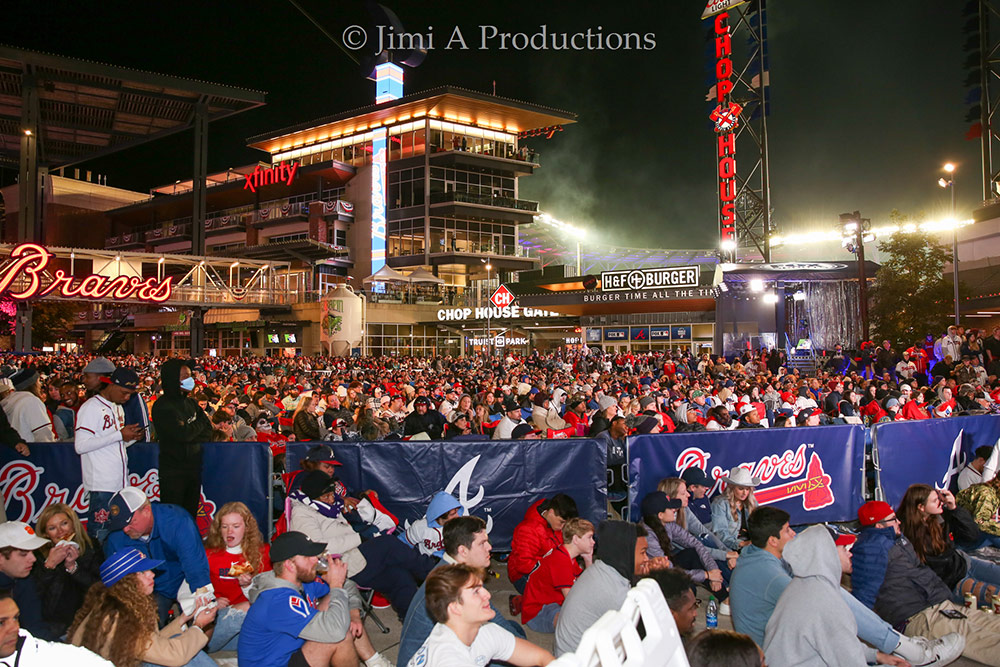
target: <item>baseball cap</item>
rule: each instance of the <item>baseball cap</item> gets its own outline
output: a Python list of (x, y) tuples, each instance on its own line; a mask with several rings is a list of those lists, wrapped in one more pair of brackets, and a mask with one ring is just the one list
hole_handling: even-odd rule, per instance
[(699, 485), (708, 487), (712, 486), (705, 472), (700, 468), (693, 466), (686, 469), (682, 472), (681, 477), (687, 484), (688, 486)]
[(125, 487), (116, 493), (109, 502), (109, 519), (106, 526), (110, 531), (122, 530), (129, 524), (135, 512), (149, 501), (144, 492), (134, 487)]
[(51, 541), (47, 539), (39, 537), (31, 527), (31, 526), (25, 523), (16, 521), (11, 521), (0, 524), (0, 548), (7, 547), (12, 547), (24, 550), (34, 550)]
[(519, 424), (512, 429), (511, 439), (519, 439), (533, 433), (537, 433), (540, 432), (529, 424)]
[(82, 372), (108, 375), (112, 373), (116, 370), (115, 365), (105, 357), (101, 356), (94, 359), (85, 366)]
[(883, 520), (894, 513), (893, 508), (887, 503), (883, 501), (869, 501), (862, 505), (858, 511), (858, 517), (859, 521), (862, 526), (871, 526)]
[(136, 548), (127, 548), (117, 551), (105, 560), (100, 567), (100, 576), (105, 587), (109, 587), (129, 574), (155, 569), (166, 561), (151, 559)]
[(653, 491), (645, 496), (641, 503), (641, 511), (644, 516), (649, 515), (654, 516), (667, 509), (680, 509), (682, 502), (680, 499), (670, 499), (664, 492), (658, 491)]
[(414, 406), (424, 405), (429, 406), (430, 404), (430, 399), (425, 396), (418, 396), (414, 401)]
[(840, 546), (851, 547), (858, 539), (857, 535), (850, 533), (839, 533), (830, 526), (826, 526), (829, 532), (831, 537), (834, 541), (835, 545)]
[(338, 485), (335, 479), (321, 470), (314, 470), (303, 473), (303, 477), (300, 488), (310, 499), (314, 500), (327, 493), (334, 490)]
[(705, 392), (700, 389), (694, 389), (690, 394), (690, 398), (694, 398), (701, 397), (705, 396)]
[(124, 368), (117, 368), (112, 373), (110, 377), (110, 383), (132, 391), (138, 390), (139, 386), (139, 378), (136, 372), (130, 369)]
[(329, 445), (316, 445), (309, 449), (303, 460), (312, 462), (323, 463), (328, 463), (332, 465), (342, 465), (335, 457), (333, 450)]
[(296, 556), (318, 556), (326, 550), (327, 544), (312, 541), (304, 534), (297, 531), (288, 531), (273, 539), (270, 548), (269, 555), (272, 563), (284, 561)]
[(14, 389), (13, 383), (11, 382), (10, 378), (2, 377), (4, 378), (0, 378), (0, 392), (13, 391)]

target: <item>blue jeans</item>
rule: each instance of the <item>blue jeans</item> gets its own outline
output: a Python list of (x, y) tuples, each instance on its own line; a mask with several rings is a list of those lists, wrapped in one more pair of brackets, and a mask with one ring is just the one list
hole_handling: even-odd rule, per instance
[(987, 593), (988, 585), (1000, 590), (1000, 565), (979, 558), (969, 557), (970, 562), (965, 578), (957, 584), (954, 594), (954, 600), (959, 604), (965, 603), (961, 590), (966, 581), (973, 581), (973, 591), (976, 587), (975, 583), (987, 584), (978, 588), (982, 589), (978, 592), (978, 606), (991, 606), (990, 597)]
[(839, 588), (842, 598), (848, 605), (855, 618), (858, 629), (857, 636), (870, 644), (880, 651), (890, 654), (897, 648), (900, 642), (900, 635), (890, 625), (843, 588)]
[(557, 603), (550, 603), (543, 606), (537, 615), (527, 622), (526, 626), (538, 633), (551, 634), (555, 633), (555, 620), (561, 609), (561, 605)]
[(974, 551), (987, 546), (996, 548), (1000, 548), (1000, 536), (993, 535), (981, 531), (981, 538), (979, 542), (972, 545), (959, 545), (960, 548), (968, 552)]
[(232, 607), (227, 607), (220, 610), (216, 617), (215, 628), (211, 638), (206, 648), (206, 652), (213, 653), (220, 651), (236, 651), (240, 631), (246, 616), (246, 612)]
[[(89, 501), (89, 507), (87, 517), (87, 531), (88, 535), (95, 539), (103, 546), (110, 531), (106, 526), (110, 517), (108, 513), (111, 498), (115, 495), (114, 492), (96, 491), (88, 491)], [(95, 519), (95, 515), (103, 511), (104, 522), (99, 522)]]

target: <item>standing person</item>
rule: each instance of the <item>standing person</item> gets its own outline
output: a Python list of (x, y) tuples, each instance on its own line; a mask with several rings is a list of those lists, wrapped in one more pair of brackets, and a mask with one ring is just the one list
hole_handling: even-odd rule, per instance
[(160, 494), (162, 503), (179, 505), (188, 511), (193, 518), (197, 518), (200, 505), (202, 451), (201, 443), (211, 441), (213, 429), (209, 418), (187, 394), (195, 388), (195, 382), (191, 374), (191, 361), (186, 362), (179, 359), (169, 359), (161, 366), (161, 382), (163, 393), (152, 406), (153, 423), (160, 444), (159, 467)]
[(520, 667), (545, 666), (555, 659), (548, 651), (514, 635), (491, 621), (496, 613), (489, 604), (490, 594), (483, 584), (483, 571), (460, 563), (437, 568), (427, 577), (425, 603), (429, 614), (437, 622), (431, 634), (407, 664), (411, 667), (442, 665), (483, 665), (498, 660)]
[(82, 405), (77, 415), (74, 448), (81, 458), (82, 480), (89, 499), (87, 532), (102, 545), (108, 534), (110, 500), (115, 493), (128, 486), (128, 462), (127, 447), (133, 444), (141, 437), (142, 429), (138, 424), (126, 424), (123, 406), (138, 388), (139, 379), (136, 373), (128, 369), (117, 369), (111, 376), (110, 381), (99, 386), (99, 391)]
[(39, 373), (32, 368), (26, 368), (16, 373), (10, 378), (15, 391), (7, 395), (0, 403), (12, 427), (17, 430), (24, 442), (54, 442), (56, 437), (52, 422), (47, 410), (40, 397), (41, 387)]

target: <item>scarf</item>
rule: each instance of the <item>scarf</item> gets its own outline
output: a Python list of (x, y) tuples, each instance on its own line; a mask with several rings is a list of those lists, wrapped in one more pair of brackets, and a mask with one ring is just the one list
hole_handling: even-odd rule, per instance
[(298, 501), (310, 507), (318, 512), (325, 517), (335, 519), (341, 516), (344, 508), (343, 498), (339, 496), (335, 496), (335, 503), (328, 504), (318, 500), (310, 499), (301, 489), (297, 489), (288, 495), (290, 499)]

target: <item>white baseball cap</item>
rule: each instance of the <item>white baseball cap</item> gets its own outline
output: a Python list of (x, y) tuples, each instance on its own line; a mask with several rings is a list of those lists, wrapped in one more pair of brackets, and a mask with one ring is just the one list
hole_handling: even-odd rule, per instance
[(34, 530), (27, 523), (11, 521), (0, 524), (0, 548), (7, 547), (12, 547), (25, 550), (34, 550), (51, 541), (37, 536)]

